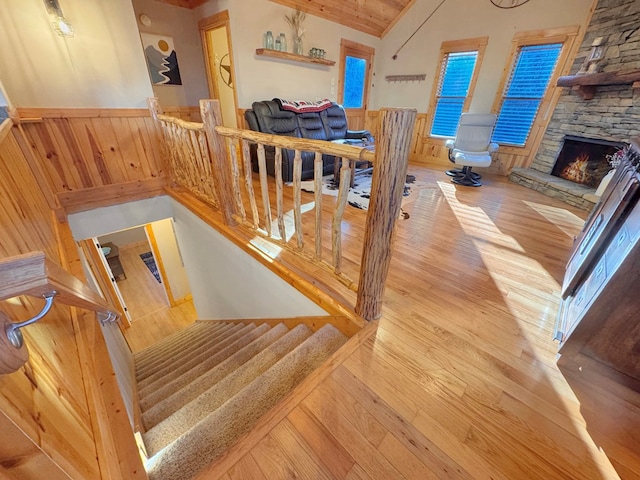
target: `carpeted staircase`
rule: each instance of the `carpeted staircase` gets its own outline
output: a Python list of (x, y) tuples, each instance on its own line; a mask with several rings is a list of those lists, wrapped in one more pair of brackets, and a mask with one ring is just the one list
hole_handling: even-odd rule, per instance
[(344, 343), (348, 338), (329, 324), (314, 332), (302, 324), (290, 329), (282, 323), (275, 326), (247, 324), (218, 321), (197, 321), (193, 325), (136, 354), (135, 361), (139, 400), (145, 432), (143, 437), (148, 456), (147, 469), (150, 480), (184, 480), (192, 478), (221, 454), (242, 435), (250, 430), (261, 417)]

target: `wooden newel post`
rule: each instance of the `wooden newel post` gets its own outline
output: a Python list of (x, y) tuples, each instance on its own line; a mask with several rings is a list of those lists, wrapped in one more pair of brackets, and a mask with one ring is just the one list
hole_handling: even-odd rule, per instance
[(381, 110), (378, 134), (376, 141), (376, 157), (373, 172), (370, 202), (367, 217), (355, 313), (368, 320), (374, 320), (380, 317), (385, 283), (389, 270), (396, 225), (399, 217), (407, 170), (409, 152), (416, 115), (416, 109), (397, 109), (385, 108)]
[(230, 225), (235, 225), (236, 223), (233, 216), (236, 212), (232, 181), (232, 172), (224, 138), (217, 133), (215, 129), (217, 125), (222, 125), (222, 115), (219, 102), (218, 100), (200, 100), (200, 104), (201, 114), (207, 138), (211, 160), (212, 174), (217, 192), (221, 210), (224, 218), (225, 224)]

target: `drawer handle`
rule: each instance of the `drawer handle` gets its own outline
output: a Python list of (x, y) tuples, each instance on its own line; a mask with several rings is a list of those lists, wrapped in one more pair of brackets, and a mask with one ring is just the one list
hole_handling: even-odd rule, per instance
[(621, 233), (618, 238), (618, 246), (620, 246), (626, 239), (626, 232), (621, 232)]
[(602, 273), (604, 269), (604, 264), (602, 264), (596, 269), (595, 276), (600, 276)]

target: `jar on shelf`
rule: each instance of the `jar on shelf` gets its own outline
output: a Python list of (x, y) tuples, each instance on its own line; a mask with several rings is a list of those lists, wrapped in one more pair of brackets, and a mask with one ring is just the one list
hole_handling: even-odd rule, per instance
[(273, 35), (271, 31), (267, 31), (264, 36), (264, 40), (263, 45), (265, 49), (273, 49), (274, 47), (274, 42)]
[(284, 33), (280, 33), (279, 35), (281, 51), (286, 52), (287, 52), (287, 44), (286, 37)]
[(274, 50), (275, 49), (277, 51), (281, 51), (281, 42), (280, 37), (276, 37), (275, 42)]

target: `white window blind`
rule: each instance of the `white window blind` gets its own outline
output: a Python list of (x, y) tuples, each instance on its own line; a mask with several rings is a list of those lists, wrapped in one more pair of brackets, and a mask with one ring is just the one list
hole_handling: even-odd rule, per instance
[(459, 120), (466, 100), (476, 64), (479, 51), (470, 51), (468, 52), (458, 52), (446, 54), (441, 65), (434, 117), (431, 130), (431, 136), (455, 137)]
[(554, 44), (523, 46), (519, 50), (506, 86), (493, 135), (492, 141), (502, 144), (521, 146), (525, 145), (558, 60), (563, 44)]

